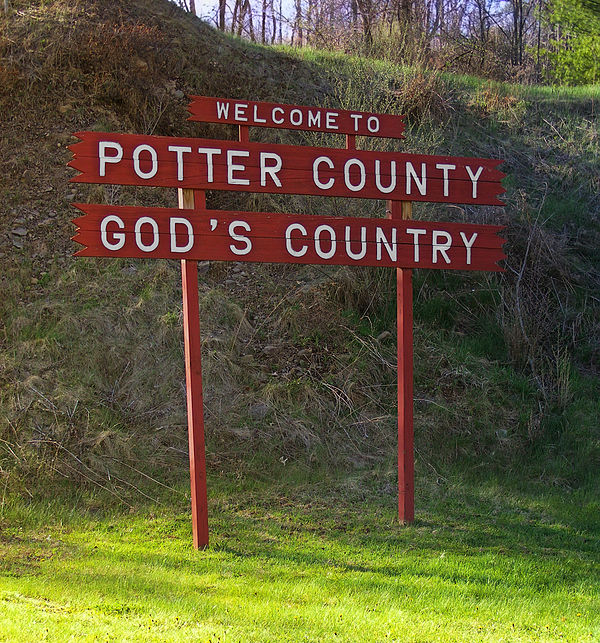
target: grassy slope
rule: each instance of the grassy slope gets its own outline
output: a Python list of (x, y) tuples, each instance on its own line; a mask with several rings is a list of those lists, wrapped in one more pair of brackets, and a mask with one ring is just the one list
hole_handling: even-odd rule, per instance
[[(592, 609), (598, 583), (591, 564), (598, 551), (597, 472), (600, 452), (598, 382), (599, 352), (598, 88), (554, 91), (493, 84), (470, 78), (448, 77), (320, 52), (265, 49), (222, 36), (162, 2), (99, 2), (13, 2), (18, 13), (0, 22), (0, 171), (6, 180), (0, 187), (0, 433), (2, 601), (0, 637), (29, 639), (49, 629), (60, 639), (84, 630), (138, 639), (146, 626), (158, 639), (220, 636), (225, 640), (315, 640), (372, 631), (372, 640), (408, 639), (403, 623), (419, 624), (413, 640), (517, 639), (530, 640), (599, 636)], [(185, 489), (187, 471), (178, 266), (167, 262), (72, 260), (69, 199), (165, 205), (175, 202), (170, 191), (68, 187), (69, 133), (83, 129), (226, 136), (234, 133), (185, 123), (185, 98), (178, 92), (241, 97), (407, 113), (409, 125), (403, 149), (506, 158), (508, 210), (417, 206), (416, 217), (510, 222), (509, 270), (502, 280), (481, 275), (415, 273), (415, 364), (418, 524), (399, 533), (394, 526), (394, 341), (375, 338), (394, 327), (392, 271), (221, 265), (206, 266), (201, 285), (207, 431), (215, 550), (199, 561), (188, 550), (187, 500), (173, 491), (162, 502), (177, 503), (172, 512), (144, 504), (162, 488), (145, 475)], [(208, 194), (213, 207), (381, 215), (383, 204), (291, 197)], [(112, 589), (87, 582), (90, 560), (109, 578), (128, 569)], [(318, 482), (286, 481), (284, 462), (301, 462)], [(62, 504), (76, 506), (71, 517), (47, 502), (48, 483)], [(14, 247), (10, 231), (21, 225), (29, 230), (21, 250)], [(330, 480), (321, 467), (338, 467), (344, 480)], [(122, 501), (105, 516), (97, 511), (117, 499)], [(253, 138), (278, 137), (282, 134), (254, 131)], [(295, 142), (320, 142), (318, 137), (289, 137)], [(241, 585), (245, 617), (236, 610)], [(285, 498), (272, 490), (285, 483)], [(201, 602), (193, 589), (206, 586)], [(251, 484), (271, 471), (258, 489)], [(302, 635), (288, 634), (296, 621)]]

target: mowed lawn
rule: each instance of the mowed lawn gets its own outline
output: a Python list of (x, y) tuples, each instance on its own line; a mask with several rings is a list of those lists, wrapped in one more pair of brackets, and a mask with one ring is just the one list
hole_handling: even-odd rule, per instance
[(89, 496), (34, 503), (5, 499), (0, 510), (0, 641), (470, 641), (600, 641), (600, 506), (592, 494), (537, 490), (526, 492), (507, 491), (500, 484), (470, 485), (421, 481), (417, 499), (417, 520), (412, 527), (399, 527), (395, 515), (396, 498), (390, 486), (359, 478), (260, 482), (215, 477), (209, 480), (211, 548), (197, 553), (191, 546), (191, 527), (184, 490), (164, 492), (159, 503), (100, 511), (103, 500)]

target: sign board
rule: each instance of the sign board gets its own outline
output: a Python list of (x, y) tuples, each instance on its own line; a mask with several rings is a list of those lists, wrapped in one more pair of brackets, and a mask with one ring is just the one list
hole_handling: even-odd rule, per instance
[(201, 210), (74, 204), (86, 214), (72, 221), (79, 228), (73, 239), (86, 247), (75, 254), (80, 256), (127, 257), (316, 264), (377, 266), (389, 267), (500, 271), (499, 261), (505, 258), (502, 249), (501, 226), (432, 222), (397, 221), (383, 219)]
[[(74, 204), (84, 213), (73, 220), (78, 229), (73, 239), (84, 247), (75, 254), (82, 256), (181, 259), (193, 540), (195, 548), (208, 546), (207, 500), (200, 349), (197, 260), (209, 260), (376, 266), (397, 268), (398, 354), (398, 514), (401, 522), (410, 523), (414, 518), (412, 302), (412, 268), (498, 271), (503, 258), (501, 226), (412, 220), (412, 201), (481, 205), (503, 205), (500, 160), (355, 149), (357, 136), (401, 138), (404, 127), (403, 116), (212, 97), (192, 96), (190, 120), (239, 126), (239, 141), (94, 132), (77, 132), (80, 142), (70, 146), (74, 156), (69, 165), (80, 172), (72, 182), (179, 188), (179, 209), (91, 204)], [(387, 200), (389, 218), (365, 218), (207, 210), (204, 190), (328, 196)], [(249, 142), (249, 127), (271, 127), (346, 135), (346, 149)]]
[(75, 182), (237, 191), (263, 193), (292, 194), (488, 205), (504, 205), (497, 196), (505, 191), (500, 182), (505, 175), (496, 168), (502, 161), (486, 159), (353, 150), (202, 139), (88, 132), (78, 132), (76, 136), (82, 141), (69, 146), (75, 156), (69, 165), (82, 173), (71, 180)]
[(191, 102), (188, 108), (191, 114), (189, 120), (213, 123), (225, 123), (234, 125), (276, 128), (375, 137), (402, 138), (405, 125), (403, 116), (336, 109), (239, 100), (199, 96), (191, 96)]

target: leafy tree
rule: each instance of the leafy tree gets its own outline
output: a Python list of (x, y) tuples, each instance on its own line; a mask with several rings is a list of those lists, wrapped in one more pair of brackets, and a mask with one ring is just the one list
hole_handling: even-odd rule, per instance
[(600, 82), (600, 0), (553, 0), (550, 6), (549, 21), (553, 28), (554, 34), (549, 43), (549, 49), (545, 52), (551, 63), (553, 80), (568, 84), (588, 84)]

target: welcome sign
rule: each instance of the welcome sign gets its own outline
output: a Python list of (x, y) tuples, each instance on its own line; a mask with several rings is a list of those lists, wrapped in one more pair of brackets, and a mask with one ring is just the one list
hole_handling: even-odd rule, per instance
[[(356, 150), (356, 136), (401, 138), (404, 127), (403, 116), (219, 98), (192, 96), (190, 120), (238, 126), (239, 141), (94, 132), (77, 132), (80, 141), (70, 147), (74, 156), (69, 165), (80, 172), (72, 182), (179, 188), (179, 208), (74, 204), (83, 214), (72, 220), (78, 229), (73, 239), (83, 246), (77, 256), (181, 259), (182, 270), (184, 330), (192, 502), (193, 543), (196, 548), (209, 545), (204, 437), (198, 301), (197, 261), (206, 260), (395, 267), (397, 271), (398, 347), (398, 516), (403, 524), (414, 520), (412, 301), (412, 268), (499, 271), (503, 253), (502, 226), (444, 222), (412, 221), (412, 201), (490, 205), (502, 205), (501, 160)], [(335, 217), (297, 214), (207, 210), (204, 190), (331, 196), (388, 200), (387, 218)], [(346, 135), (346, 149), (249, 142), (249, 127), (270, 127)]]

